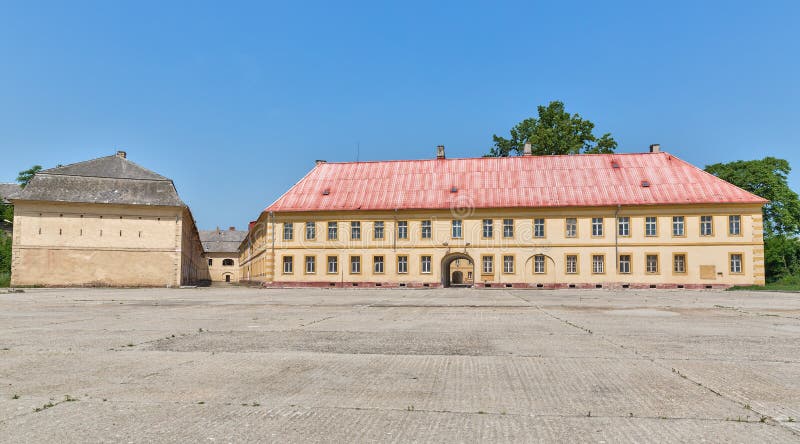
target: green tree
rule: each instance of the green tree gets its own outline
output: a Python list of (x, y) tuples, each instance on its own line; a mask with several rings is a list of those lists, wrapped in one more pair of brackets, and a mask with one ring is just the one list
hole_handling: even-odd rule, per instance
[(23, 189), (29, 183), (36, 173), (42, 170), (42, 166), (38, 165), (34, 165), (34, 166), (26, 170), (20, 172), (17, 178), (17, 181)]
[(533, 155), (568, 154), (591, 153), (613, 153), (617, 147), (617, 143), (609, 133), (604, 134), (598, 139), (593, 133), (594, 125), (591, 121), (584, 119), (578, 114), (571, 114), (566, 111), (562, 102), (558, 101), (552, 101), (546, 106), (538, 106), (538, 118), (532, 117), (524, 120), (510, 129), (510, 138), (507, 139), (493, 134), (494, 145), (487, 156), (492, 157), (505, 157), (515, 154), (522, 155), (525, 143), (531, 143)]

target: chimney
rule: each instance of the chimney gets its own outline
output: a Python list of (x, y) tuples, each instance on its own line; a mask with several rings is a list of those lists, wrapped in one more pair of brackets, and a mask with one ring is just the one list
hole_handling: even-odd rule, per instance
[(229, 229), (229, 231), (235, 231), (235, 227), (234, 226), (230, 226)]
[(126, 158), (126, 152), (124, 151), (117, 151), (116, 154), (116, 156), (124, 159)]
[(660, 151), (660, 144), (651, 144), (650, 147), (650, 153), (659, 153)]
[(445, 159), (445, 149), (444, 145), (438, 145), (437, 148), (436, 158), (439, 159)]
[(318, 159), (315, 162), (316, 165), (318, 165), (326, 163), (326, 160)]
[(532, 146), (530, 142), (526, 142), (524, 145), (523, 157), (524, 156), (532, 156)]

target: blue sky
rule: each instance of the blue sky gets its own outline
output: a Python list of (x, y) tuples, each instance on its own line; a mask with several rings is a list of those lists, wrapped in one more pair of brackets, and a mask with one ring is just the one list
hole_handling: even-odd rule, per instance
[[(515, 123), (535, 114), (536, 106), (556, 99), (566, 102), (567, 109), (595, 122), (597, 133), (612, 132), (622, 153), (644, 151), (652, 143), (696, 165), (771, 155), (786, 158), (800, 170), (800, 41), (795, 27), (800, 20), (800, 2), (455, 2), (208, 2), (148, 1), (0, 2), (0, 181), (13, 181), (18, 171), (36, 163), (51, 167), (127, 150), (129, 159), (172, 178), (202, 228), (233, 225), (242, 227), (312, 168), (315, 159), (354, 161), (360, 144), (360, 160), (432, 158), (437, 144), (445, 144), (449, 157), (474, 157), (488, 152), (493, 134), (505, 134)], [(799, 170), (789, 180), (795, 190), (800, 189)]]

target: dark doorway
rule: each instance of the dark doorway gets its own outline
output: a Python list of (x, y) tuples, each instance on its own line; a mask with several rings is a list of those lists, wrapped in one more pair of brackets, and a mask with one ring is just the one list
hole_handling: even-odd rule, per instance
[(442, 270), (441, 282), (443, 287), (471, 287), (473, 284), (474, 268), (474, 262), (470, 256), (464, 253), (453, 253), (443, 257), (441, 270)]
[(225, 281), (229, 283), (231, 282), (231, 275), (225, 275)]

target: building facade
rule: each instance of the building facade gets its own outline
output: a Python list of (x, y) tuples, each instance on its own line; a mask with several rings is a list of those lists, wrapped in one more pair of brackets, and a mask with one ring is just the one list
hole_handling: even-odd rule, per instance
[(239, 282), (240, 269), (238, 248), (247, 233), (246, 231), (237, 231), (235, 227), (231, 227), (227, 230), (221, 230), (218, 226), (216, 230), (201, 230), (199, 233), (208, 267), (211, 281), (216, 282), (235, 283)]
[(209, 276), (198, 232), (190, 210), (180, 199), (172, 181), (129, 161), (123, 151), (115, 155), (38, 172), (25, 188), (10, 198), (15, 207), (12, 252), (12, 268), (11, 285), (16, 286), (178, 286), (208, 282)]
[(445, 159), (443, 146), (433, 160), (335, 163), (322, 162), (260, 215), (240, 247), (241, 279), (269, 286), (430, 287), (469, 285), (484, 287), (547, 288), (710, 288), (764, 283), (764, 262), (762, 205), (767, 201), (711, 175), (653, 146), (650, 153), (558, 156), (524, 156), (504, 158)]

